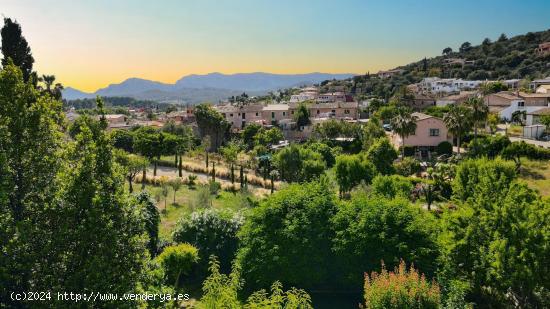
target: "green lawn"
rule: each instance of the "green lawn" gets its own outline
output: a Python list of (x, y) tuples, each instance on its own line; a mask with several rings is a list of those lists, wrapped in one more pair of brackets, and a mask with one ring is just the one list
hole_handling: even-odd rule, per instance
[(550, 197), (550, 161), (545, 161), (522, 160), (522, 169), (520, 177), (522, 179), (532, 188), (538, 190), (542, 196), (546, 197)]
[[(161, 187), (149, 185), (145, 188), (157, 202), (156, 204), (161, 214), (160, 235), (162, 239), (171, 240), (171, 234), (179, 218), (190, 213), (194, 210), (198, 208), (197, 204), (197, 200), (199, 196), (200, 186), (192, 189), (185, 185), (180, 188), (176, 194), (175, 204), (174, 201), (174, 191), (170, 188), (168, 196), (166, 200), (166, 211), (165, 208), (165, 200), (161, 193)], [(211, 207), (218, 209), (228, 209), (237, 210), (248, 207), (247, 197), (251, 197), (251, 195), (238, 192), (234, 193), (221, 191), (217, 197), (211, 196)]]

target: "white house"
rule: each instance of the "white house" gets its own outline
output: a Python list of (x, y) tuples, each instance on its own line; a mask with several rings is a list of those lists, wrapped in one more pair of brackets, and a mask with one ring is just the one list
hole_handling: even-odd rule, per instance
[(419, 83), (419, 88), (422, 92), (437, 93), (446, 93), (459, 92), (465, 90), (470, 90), (478, 88), (484, 81), (473, 81), (458, 79), (442, 79), (438, 77), (431, 77), (425, 78)]

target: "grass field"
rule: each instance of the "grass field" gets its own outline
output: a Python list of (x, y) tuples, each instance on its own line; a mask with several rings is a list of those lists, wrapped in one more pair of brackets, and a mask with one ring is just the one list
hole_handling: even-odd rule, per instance
[(532, 188), (538, 190), (542, 196), (546, 197), (550, 197), (550, 161), (544, 161), (522, 160), (522, 169), (520, 177), (522, 179)]
[[(156, 201), (156, 204), (161, 214), (160, 235), (162, 239), (170, 240), (172, 232), (179, 218), (192, 212), (200, 207), (201, 189), (204, 193), (206, 187), (197, 186), (196, 188), (190, 188), (184, 184), (176, 193), (174, 204), (174, 191), (170, 188), (165, 205), (165, 198), (161, 195), (162, 189), (157, 186), (147, 185), (146, 189)], [(239, 192), (234, 193), (221, 190), (217, 196), (210, 195), (210, 207), (218, 209), (228, 209), (237, 210), (249, 207), (248, 198), (253, 198), (251, 194), (247, 194)]]

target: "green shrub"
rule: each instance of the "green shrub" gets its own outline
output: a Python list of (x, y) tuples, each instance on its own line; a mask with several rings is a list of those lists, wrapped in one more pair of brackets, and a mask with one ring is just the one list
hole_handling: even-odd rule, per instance
[(453, 146), (450, 142), (446, 141), (442, 141), (444, 142), (439, 143), (436, 148), (436, 152), (440, 155), (452, 155), (453, 151)]
[(371, 189), (372, 187), (372, 194), (380, 196), (391, 199), (399, 196), (402, 197), (407, 198), (409, 197), (414, 186), (410, 180), (402, 176), (396, 175), (387, 176), (385, 175), (378, 175), (373, 179)]
[(194, 265), (198, 263), (199, 260), (198, 249), (189, 244), (178, 244), (180, 245), (166, 247), (163, 251), (157, 258), (158, 261), (164, 270), (167, 284), (172, 284), (177, 288), (181, 282), (180, 280), (182, 275), (189, 275)]
[(221, 189), (221, 184), (219, 182), (213, 181), (209, 181), (209, 191), (211, 195), (217, 196), (219, 192)]
[(381, 273), (372, 272), (370, 275), (366, 274), (365, 277), (364, 295), (366, 308), (373, 309), (383, 309), (420, 308), (427, 309), (440, 307), (440, 291), (438, 286), (435, 282), (429, 283), (424, 276), (411, 266), (408, 272), (405, 264), (402, 260), (398, 267), (392, 272), (388, 272), (383, 265)]
[[(415, 147), (413, 146), (405, 146), (404, 149), (404, 155), (407, 157), (411, 157), (415, 155)], [(401, 147), (400, 148), (401, 150)]]
[(404, 157), (401, 161), (394, 163), (394, 167), (396, 174), (407, 177), (419, 173), (421, 170), (421, 166), (419, 161), (413, 158), (409, 157)]
[(374, 164), (378, 173), (385, 175), (394, 174), (393, 161), (398, 158), (398, 153), (388, 139), (389, 138), (383, 137), (385, 138), (380, 138), (374, 142), (367, 152), (366, 157), (370, 162)]
[(234, 259), (238, 244), (237, 233), (244, 222), (244, 217), (239, 213), (235, 213), (231, 211), (223, 211), (212, 209), (208, 209), (194, 212), (179, 219), (172, 236), (174, 241), (180, 243), (188, 243), (199, 249), (199, 255), (204, 271), (208, 265), (206, 263), (211, 255), (219, 257), (223, 271), (229, 271), (233, 259)]

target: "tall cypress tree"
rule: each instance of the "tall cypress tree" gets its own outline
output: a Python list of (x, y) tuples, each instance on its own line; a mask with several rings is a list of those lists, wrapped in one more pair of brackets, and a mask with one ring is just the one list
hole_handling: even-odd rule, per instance
[(24, 80), (28, 81), (32, 73), (34, 59), (32, 55), (31, 50), (25, 38), (22, 34), (21, 26), (15, 21), (13, 21), (9, 18), (4, 18), (4, 25), (1, 31), (1, 50), (4, 57), (2, 59), (2, 66), (6, 66), (8, 62), (8, 59), (11, 59), (15, 65), (19, 67), (22, 71)]

